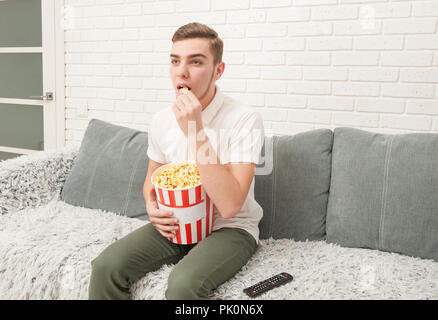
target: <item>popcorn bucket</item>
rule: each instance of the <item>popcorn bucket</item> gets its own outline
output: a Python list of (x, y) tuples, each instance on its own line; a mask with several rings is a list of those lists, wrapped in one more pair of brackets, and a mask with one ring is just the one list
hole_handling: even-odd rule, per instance
[(151, 181), (154, 186), (159, 209), (165, 209), (173, 212), (175, 217), (179, 220), (178, 224), (179, 228), (175, 233), (175, 237), (169, 239), (171, 242), (179, 244), (193, 244), (199, 242), (207, 237), (211, 234), (214, 221), (214, 205), (212, 201), (205, 192), (201, 183), (196, 186), (178, 189), (166, 189), (154, 183), (154, 178), (161, 170), (176, 163), (172, 163), (161, 166), (152, 173)]

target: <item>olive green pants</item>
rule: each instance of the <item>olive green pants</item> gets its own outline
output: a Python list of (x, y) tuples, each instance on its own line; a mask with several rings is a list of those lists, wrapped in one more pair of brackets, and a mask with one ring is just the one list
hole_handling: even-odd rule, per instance
[(190, 300), (207, 299), (211, 291), (235, 275), (248, 261), (258, 247), (255, 240), (246, 230), (234, 228), (225, 228), (215, 231), (208, 237), (197, 244), (189, 245), (182, 245), (174, 244), (160, 234), (151, 223), (144, 226), (134, 231), (110, 245), (96, 258), (91, 262), (92, 272), (89, 287), (89, 299), (130, 299), (130, 286), (149, 272), (159, 269), (163, 264), (176, 264), (169, 275), (167, 288), (165, 295), (167, 299), (185, 299)]

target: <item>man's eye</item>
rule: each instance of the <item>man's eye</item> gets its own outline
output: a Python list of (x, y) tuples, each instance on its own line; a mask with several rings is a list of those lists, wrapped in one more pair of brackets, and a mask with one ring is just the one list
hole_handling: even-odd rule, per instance
[(179, 62), (176, 60), (171, 60), (171, 64), (176, 64)]
[(198, 65), (202, 63), (201, 62), (197, 60), (196, 60), (194, 61), (193, 62), (193, 63)]

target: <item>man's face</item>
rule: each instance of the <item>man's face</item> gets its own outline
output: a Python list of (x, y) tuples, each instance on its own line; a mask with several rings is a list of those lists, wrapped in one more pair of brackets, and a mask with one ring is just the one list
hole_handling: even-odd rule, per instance
[(181, 87), (184, 86), (191, 90), (204, 106), (205, 99), (215, 91), (216, 73), (213, 55), (210, 49), (210, 45), (207, 39), (199, 38), (174, 41), (170, 56), (170, 73), (174, 89), (177, 96), (181, 94)]

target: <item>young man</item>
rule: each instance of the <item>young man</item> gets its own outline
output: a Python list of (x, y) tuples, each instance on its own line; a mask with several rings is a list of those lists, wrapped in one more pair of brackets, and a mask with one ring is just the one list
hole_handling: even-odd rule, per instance
[[(211, 291), (235, 275), (248, 261), (255, 251), (259, 240), (258, 224), (262, 216), (262, 209), (254, 199), (254, 172), (264, 140), (263, 120), (260, 115), (223, 94), (215, 83), (223, 74), (226, 65), (222, 61), (223, 43), (214, 30), (200, 23), (191, 23), (178, 28), (172, 39), (173, 44), (170, 56), (170, 73), (176, 96), (173, 106), (158, 112), (153, 118), (148, 135), (148, 148), (149, 166), (143, 190), (147, 210), (151, 222), (113, 243), (92, 261), (92, 272), (89, 289), (89, 299), (129, 299), (131, 285), (149, 272), (156, 270), (165, 264), (175, 264), (169, 277), (165, 295), (167, 299), (207, 299)], [(178, 245), (168, 239), (174, 236), (177, 220), (171, 211), (159, 210), (153, 185), (150, 180), (153, 171), (164, 164), (189, 158), (196, 160), (201, 179), (206, 192), (213, 201), (215, 208), (213, 232), (205, 239), (194, 245)]]

